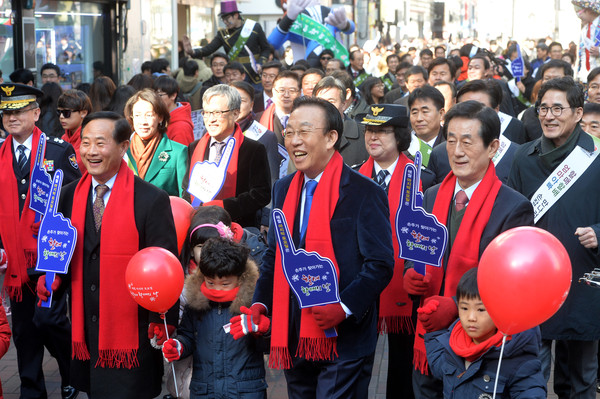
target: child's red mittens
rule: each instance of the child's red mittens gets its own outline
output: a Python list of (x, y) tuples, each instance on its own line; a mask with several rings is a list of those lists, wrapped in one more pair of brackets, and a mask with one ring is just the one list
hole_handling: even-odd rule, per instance
[(450, 297), (437, 296), (433, 296), (426, 299), (423, 307), (422, 307), (417, 310), (419, 322), (420, 320), (427, 333), (430, 332), (441, 330), (449, 327), (458, 316), (458, 310), (454, 299)]

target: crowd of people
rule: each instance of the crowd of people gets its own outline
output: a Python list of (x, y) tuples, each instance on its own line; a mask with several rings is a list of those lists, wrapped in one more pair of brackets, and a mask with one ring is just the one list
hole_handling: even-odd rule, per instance
[[(64, 93), (59, 84), (60, 68), (48, 63), (40, 70), (42, 88), (37, 90), (31, 70), (17, 70), (0, 87), (3, 141), (0, 151), (0, 258), (6, 306), (0, 306), (0, 358), (6, 352), (11, 334), (5, 312), (10, 315), (22, 398), (47, 398), (42, 366), (45, 348), (58, 361), (62, 397), (70, 399), (85, 391), (90, 398), (152, 398), (160, 395), (164, 380), (172, 398), (267, 398), (266, 367), (283, 369), (289, 398), (367, 398), (378, 336), (388, 335), (387, 398), (412, 399), (491, 397), (495, 389), (502, 398), (545, 398), (552, 369), (554, 389), (559, 398), (595, 398), (599, 386), (600, 291), (577, 280), (599, 265), (600, 191), (592, 189), (600, 177), (600, 54), (593, 40), (600, 25), (600, 1), (572, 1), (583, 25), (580, 46), (564, 52), (561, 43), (540, 39), (531, 58), (513, 41), (502, 51), (473, 45), (415, 49), (380, 45), (375, 52), (340, 45), (340, 35), (353, 33), (356, 27), (341, 8), (330, 9), (310, 0), (288, 0), (286, 14), (268, 36), (257, 22), (243, 18), (234, 0), (224, 0), (219, 15), (225, 26), (210, 43), (194, 50), (188, 37), (182, 37), (180, 68), (173, 72), (165, 58), (147, 62), (127, 84), (118, 87), (107, 75)], [(488, 314), (477, 287), (477, 268), (484, 249), (501, 233), (518, 226), (535, 226), (556, 235), (569, 254), (573, 276), (570, 291), (560, 310), (540, 326), (508, 337), (500, 373), (496, 372), (503, 336)], [(51, 177), (60, 169), (64, 176), (58, 209), (79, 233), (68, 274), (56, 276), (48, 290), (45, 275), (35, 270), (39, 219), (30, 207), (31, 181), (38, 157)], [(400, 257), (396, 216), (401, 203), (405, 166), (421, 159), (420, 187), (423, 209), (448, 228), (448, 239), (441, 267), (426, 265), (424, 273)], [(125, 285), (125, 272), (132, 255), (147, 247), (162, 247), (178, 257), (187, 278), (179, 301), (166, 313), (166, 321), (135, 303)], [(314, 254), (330, 260), (339, 289), (338, 302), (306, 308), (290, 288), (288, 272), (292, 263), (298, 274), (312, 264)], [(195, 207), (190, 226), (180, 248), (169, 196), (182, 198)], [(271, 220), (274, 208), (286, 219), (285, 229)], [(45, 154), (37, 154), (42, 132), (46, 134)], [(218, 187), (209, 199), (197, 188)], [(52, 294), (51, 308), (38, 306)]]

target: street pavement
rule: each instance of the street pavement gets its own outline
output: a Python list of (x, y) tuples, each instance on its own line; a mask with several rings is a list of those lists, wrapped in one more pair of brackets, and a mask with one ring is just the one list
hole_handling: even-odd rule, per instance
[[(385, 399), (388, 358), (387, 353), (387, 339), (381, 336), (377, 346), (372, 376), (369, 388), (369, 399)], [(0, 361), (0, 378), (4, 395), (4, 399), (19, 399), (19, 381), (16, 357), (16, 351), (11, 338), (11, 345), (8, 352)], [(56, 361), (46, 352), (44, 360), (44, 372), (49, 399), (60, 399), (60, 377)], [(268, 398), (279, 399), (287, 399), (286, 383), (283, 374), (280, 370), (273, 370), (267, 368)], [(549, 385), (549, 399), (555, 399), (559, 398), (551, 391), (551, 381)], [(84, 399), (88, 396), (82, 393), (77, 398)], [(163, 388), (160, 398), (168, 392)], [(600, 395), (596, 396), (600, 399)]]

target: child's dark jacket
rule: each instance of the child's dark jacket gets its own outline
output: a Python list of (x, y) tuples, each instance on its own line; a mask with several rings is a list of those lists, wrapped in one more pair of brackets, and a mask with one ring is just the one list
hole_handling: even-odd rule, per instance
[(259, 340), (251, 335), (234, 340), (232, 335), (224, 331), (223, 326), (229, 323), (232, 317), (240, 314), (240, 306), (250, 307), (258, 274), (258, 269), (254, 261), (248, 260), (244, 274), (240, 278), (240, 288), (238, 294), (233, 302), (221, 303), (212, 302), (203, 295), (200, 288), (204, 278), (199, 269), (193, 274), (186, 278), (184, 293), (187, 303), (179, 329), (177, 338), (183, 346), (182, 358), (193, 353), (193, 368), (190, 388), (191, 398), (205, 397), (210, 398), (266, 398), (266, 385), (263, 352)]
[[(475, 399), (492, 397), (500, 352), (500, 347), (492, 347), (466, 369), (464, 358), (457, 356), (451, 348), (449, 342), (451, 332), (458, 320), (449, 329), (425, 334), (425, 343), (429, 365), (433, 375), (443, 381), (444, 399)], [(507, 340), (502, 359), (496, 397), (500, 399), (541, 399), (546, 398), (547, 394), (546, 384), (541, 372), (541, 363), (538, 357), (541, 341), (541, 335), (538, 327), (513, 335), (511, 340)]]

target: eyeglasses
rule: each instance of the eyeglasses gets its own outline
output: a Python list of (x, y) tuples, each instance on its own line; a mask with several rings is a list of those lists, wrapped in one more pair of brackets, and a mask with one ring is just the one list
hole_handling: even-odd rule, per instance
[(321, 60), (325, 60), (327, 61), (332, 59), (333, 57), (328, 56), (325, 56), (320, 58)]
[(44, 79), (49, 79), (56, 78), (59, 76), (56, 74), (43, 74), (40, 76)]
[(294, 136), (296, 136), (301, 139), (306, 139), (309, 135), (313, 133), (315, 129), (327, 129), (324, 127), (315, 127), (311, 130), (307, 129), (303, 129), (296, 132), (292, 130), (288, 129), (285, 129), (282, 133), (284, 140), (292, 140)]
[(17, 110), (4, 110), (0, 111), (1, 116), (4, 117), (17, 116), (17, 117), (22, 115), (29, 111), (36, 109), (38, 107), (32, 107), (30, 108), (25, 108)]
[(278, 89), (274, 89), (277, 93), (285, 95), (291, 95), (296, 94), (301, 90), (294, 88), (280, 88)]
[(217, 118), (221, 118), (225, 113), (232, 111), (230, 108), (229, 110), (217, 111), (201, 111), (203, 118), (210, 118), (214, 116)]
[(574, 107), (568, 107), (554, 106), (550, 107), (542, 106), (538, 106), (537, 109), (538, 115), (544, 117), (548, 114), (548, 111), (550, 111), (552, 115), (556, 117), (561, 116), (563, 110), (567, 109), (571, 109)]
[(160, 97), (168, 96), (168, 94), (163, 92), (157, 92), (157, 95)]
[(270, 74), (264, 73), (261, 75), (262, 79), (266, 79), (271, 80), (276, 78), (277, 74)]
[(365, 131), (365, 133), (368, 133), (373, 135), (386, 134), (392, 134), (395, 132), (394, 131), (393, 127), (387, 127), (381, 128), (373, 126), (366, 126)]
[(56, 113), (57, 117), (60, 117), (61, 115), (62, 114), (64, 118), (70, 118), (73, 112), (80, 112), (80, 110), (59, 109), (58, 110), (57, 108)]

